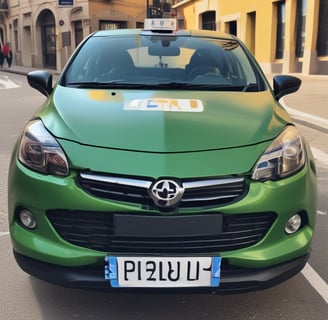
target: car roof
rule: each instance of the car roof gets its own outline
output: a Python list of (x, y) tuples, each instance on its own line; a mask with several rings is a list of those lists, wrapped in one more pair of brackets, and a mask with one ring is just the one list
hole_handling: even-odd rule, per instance
[(238, 40), (234, 36), (223, 32), (208, 30), (178, 30), (174, 32), (167, 32), (169, 33), (161, 32), (154, 32), (146, 30), (140, 29), (117, 29), (113, 30), (105, 30), (97, 31), (91, 36), (98, 37), (110, 36), (131, 35), (155, 35), (162, 36), (160, 35), (169, 36), (180, 36), (211, 37), (230, 40)]

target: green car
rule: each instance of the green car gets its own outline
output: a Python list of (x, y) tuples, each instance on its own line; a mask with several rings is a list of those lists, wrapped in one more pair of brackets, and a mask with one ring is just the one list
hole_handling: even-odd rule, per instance
[(262, 289), (275, 285), (297, 274), (308, 260), (315, 223), (317, 190), (315, 165), (309, 146), (278, 101), (283, 96), (298, 90), (301, 80), (291, 76), (276, 76), (271, 87), (258, 65), (243, 43), (233, 36), (218, 32), (177, 30), (175, 19), (146, 20), (144, 30), (128, 29), (96, 32), (87, 37), (75, 51), (54, 86), (49, 71), (33, 71), (28, 74), (28, 83), (48, 97), (43, 105), (26, 125), (12, 155), (9, 172), (8, 201), (10, 230), (15, 260), (24, 271), (47, 282), (69, 287), (104, 289), (116, 291), (139, 290), (167, 292), (192, 291), (218, 293), (236, 293)]

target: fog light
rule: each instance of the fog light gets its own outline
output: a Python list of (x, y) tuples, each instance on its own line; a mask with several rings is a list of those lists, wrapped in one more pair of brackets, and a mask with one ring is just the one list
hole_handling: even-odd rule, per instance
[(302, 222), (301, 216), (298, 214), (296, 214), (290, 218), (287, 223), (285, 227), (285, 231), (287, 234), (291, 234), (294, 233), (300, 229)]
[(36, 221), (32, 213), (27, 210), (23, 210), (19, 213), (19, 217), (21, 222), (26, 228), (30, 229), (34, 229), (36, 226)]

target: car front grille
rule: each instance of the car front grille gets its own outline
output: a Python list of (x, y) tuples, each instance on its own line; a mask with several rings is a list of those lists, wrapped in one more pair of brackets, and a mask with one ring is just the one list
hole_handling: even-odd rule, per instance
[[(81, 173), (78, 177), (78, 183), (81, 188), (88, 193), (100, 198), (106, 199), (138, 205), (145, 209), (152, 209), (156, 206), (149, 193), (150, 189), (155, 179), (147, 179), (116, 176), (111, 176), (102, 174), (90, 173)], [(179, 181), (184, 190), (184, 193), (178, 205), (181, 208), (206, 208), (215, 207), (228, 204), (241, 199), (247, 193), (247, 187), (244, 177), (222, 177), (224, 178), (198, 179), (187, 179)]]
[(276, 214), (269, 212), (262, 213), (225, 215), (209, 213), (178, 216), (165, 216), (141, 214), (57, 210), (47, 211), (47, 216), (55, 230), (64, 240), (78, 246), (104, 252), (138, 254), (181, 254), (214, 253), (245, 248), (258, 243), (268, 231), (276, 218)]

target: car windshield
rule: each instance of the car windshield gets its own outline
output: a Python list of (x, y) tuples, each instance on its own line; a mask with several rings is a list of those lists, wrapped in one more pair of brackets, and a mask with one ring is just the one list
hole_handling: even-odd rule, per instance
[(61, 82), (62, 85), (79, 88), (111, 87), (130, 88), (146, 88), (150, 87), (176, 89), (182, 89), (196, 88), (209, 90), (258, 91), (264, 90), (265, 86), (252, 63), (238, 41), (230, 39), (223, 39), (206, 37), (199, 37), (187, 35), (135, 35), (104, 35), (92, 37), (85, 42), (65, 72)]

